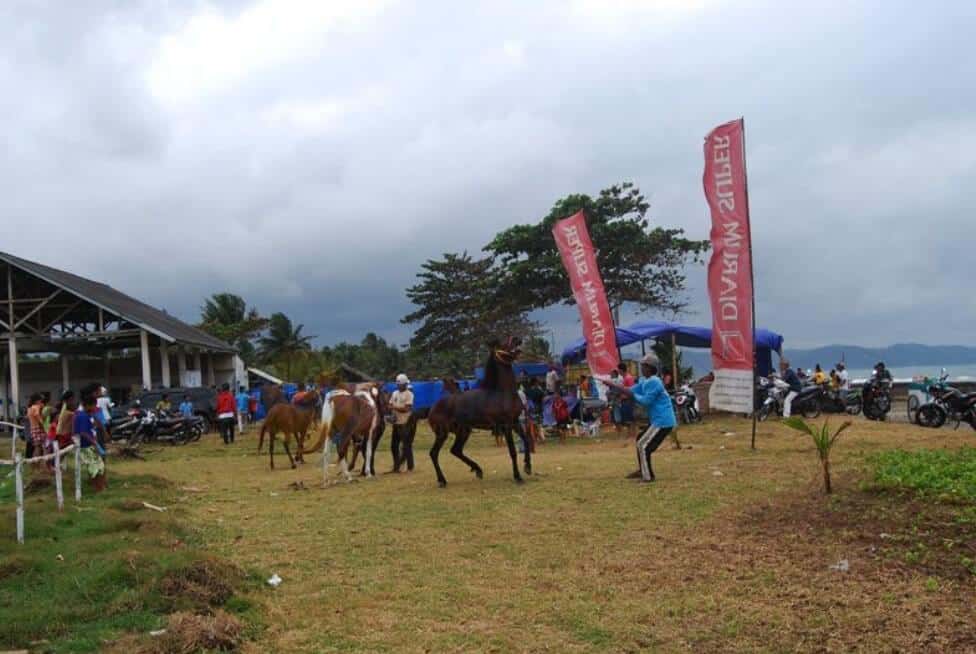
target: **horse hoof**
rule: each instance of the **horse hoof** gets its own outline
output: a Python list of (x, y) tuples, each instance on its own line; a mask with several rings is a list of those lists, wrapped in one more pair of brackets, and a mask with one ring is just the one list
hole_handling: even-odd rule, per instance
[(532, 474), (532, 469), (531, 464), (527, 464), (524, 466), (524, 470), (525, 474), (530, 475)]
[(524, 483), (524, 479), (521, 477), (516, 477), (515, 479), (515, 483), (519, 484), (523, 484)]
[(473, 471), (479, 480), (483, 479), (484, 475), (482, 470), (480, 469), (475, 469)]
[(447, 486), (447, 482), (445, 481), (438, 481), (438, 484), (439, 488), (446, 488)]
[(291, 469), (296, 469), (297, 467), (297, 465), (296, 464), (292, 464), (291, 467)]

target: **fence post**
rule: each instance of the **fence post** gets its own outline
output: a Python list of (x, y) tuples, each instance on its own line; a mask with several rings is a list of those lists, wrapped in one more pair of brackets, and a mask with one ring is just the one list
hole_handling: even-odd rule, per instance
[(16, 454), (14, 459), (15, 463), (15, 478), (16, 500), (17, 504), (16, 513), (16, 524), (17, 540), (19, 544), (24, 544), (24, 499), (23, 476), (23, 461), (20, 455)]
[(16, 455), (17, 447), (16, 449), (17, 433), (17, 429), (10, 427), (11, 435), (11, 459), (16, 460)]
[(63, 511), (64, 500), (63, 495), (62, 475), (60, 449), (59, 443), (56, 438), (53, 442), (55, 470), (55, 480), (58, 510)]
[(73, 441), (75, 445), (74, 453), (75, 481), (75, 498), (76, 502), (80, 502), (82, 498), (81, 468), (80, 453), (80, 439), (74, 436)]

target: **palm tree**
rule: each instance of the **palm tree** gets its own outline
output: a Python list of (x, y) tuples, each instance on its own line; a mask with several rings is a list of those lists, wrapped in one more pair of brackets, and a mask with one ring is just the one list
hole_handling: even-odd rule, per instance
[(248, 309), (243, 298), (231, 293), (216, 293), (206, 300), (201, 309), (201, 317), (200, 328), (209, 333), (237, 347), (242, 358), (249, 363), (253, 357), (254, 348), (250, 340), (266, 326), (267, 320), (261, 316), (255, 308)]
[(293, 326), (292, 321), (284, 314), (279, 312), (271, 315), (268, 325), (268, 333), (259, 339), (259, 351), (263, 359), (270, 361), (277, 359), (283, 359), (285, 363), (287, 380), (291, 381), (292, 358), (297, 354), (311, 350), (311, 340), (315, 337), (302, 335), (303, 325)]

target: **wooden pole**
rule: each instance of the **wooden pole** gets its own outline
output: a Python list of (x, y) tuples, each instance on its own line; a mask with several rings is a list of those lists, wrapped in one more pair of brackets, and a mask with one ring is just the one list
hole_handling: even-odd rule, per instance
[(18, 453), (15, 457), (15, 478), (16, 500), (16, 534), (18, 543), (24, 544), (24, 498), (23, 477), (23, 459)]
[(56, 493), (58, 510), (63, 511), (64, 500), (63, 495), (62, 475), (60, 449), (59, 442), (55, 439), (53, 442), (54, 456)]
[(75, 494), (75, 501), (80, 502), (82, 498), (82, 477), (80, 453), (81, 447), (80, 438), (74, 436), (73, 441), (75, 444), (74, 454)]
[(748, 192), (748, 182), (746, 166), (745, 127), (743, 116), (742, 121), (743, 129), (741, 138), (744, 191), (747, 214), (749, 221), (749, 236), (748, 240), (749, 254), (749, 264), (752, 310), (752, 331), (751, 335), (753, 354), (752, 383), (752, 424), (751, 449), (755, 451), (756, 445), (757, 418), (756, 405), (756, 365), (757, 361), (756, 352), (756, 321), (754, 271), (751, 228), (751, 217), (748, 213), (749, 209)]

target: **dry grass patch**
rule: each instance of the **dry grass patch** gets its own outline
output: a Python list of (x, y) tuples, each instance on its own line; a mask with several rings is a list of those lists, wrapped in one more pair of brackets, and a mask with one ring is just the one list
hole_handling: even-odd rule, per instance
[[(279, 589), (264, 588), (267, 629), (245, 651), (316, 652), (415, 652), (870, 651), (904, 651), (969, 647), (960, 625), (973, 593), (972, 581), (957, 572), (940, 574), (898, 559), (900, 550), (866, 556), (868, 532), (893, 528), (915, 508), (886, 514), (858, 489), (866, 456), (887, 448), (960, 447), (971, 435), (856, 420), (832, 453), (838, 500), (832, 504), (820, 494), (820, 465), (810, 440), (775, 423), (761, 424), (756, 453), (748, 449), (749, 422), (737, 419), (711, 419), (703, 425), (681, 429), (681, 440), (693, 447), (677, 452), (666, 446), (654, 457), (658, 483), (644, 486), (623, 479), (636, 465), (635, 452), (619, 440), (548, 442), (534, 456), (535, 473), (523, 486), (513, 484), (506, 451), (479, 431), (465, 450), (485, 468), (485, 480), (476, 480), (459, 461), (445, 454), (442, 462), (450, 485), (439, 490), (426, 451), (431, 439), (425, 427), (417, 436), (418, 471), (322, 488), (317, 454), (297, 470), (268, 471), (267, 458), (254, 454), (256, 429), (228, 448), (212, 437), (191, 446), (164, 450), (150, 461), (126, 463), (131, 469), (165, 475), (178, 484), (203, 490), (179, 498), (209, 550), (265, 577), (277, 572), (284, 580)], [(380, 471), (391, 467), (387, 441), (376, 459)], [(845, 557), (851, 564), (846, 574), (829, 568)], [(878, 517), (859, 521), (860, 513), (879, 510)], [(934, 531), (931, 539), (964, 537)], [(289, 491), (290, 484), (302, 484), (309, 492)]]

